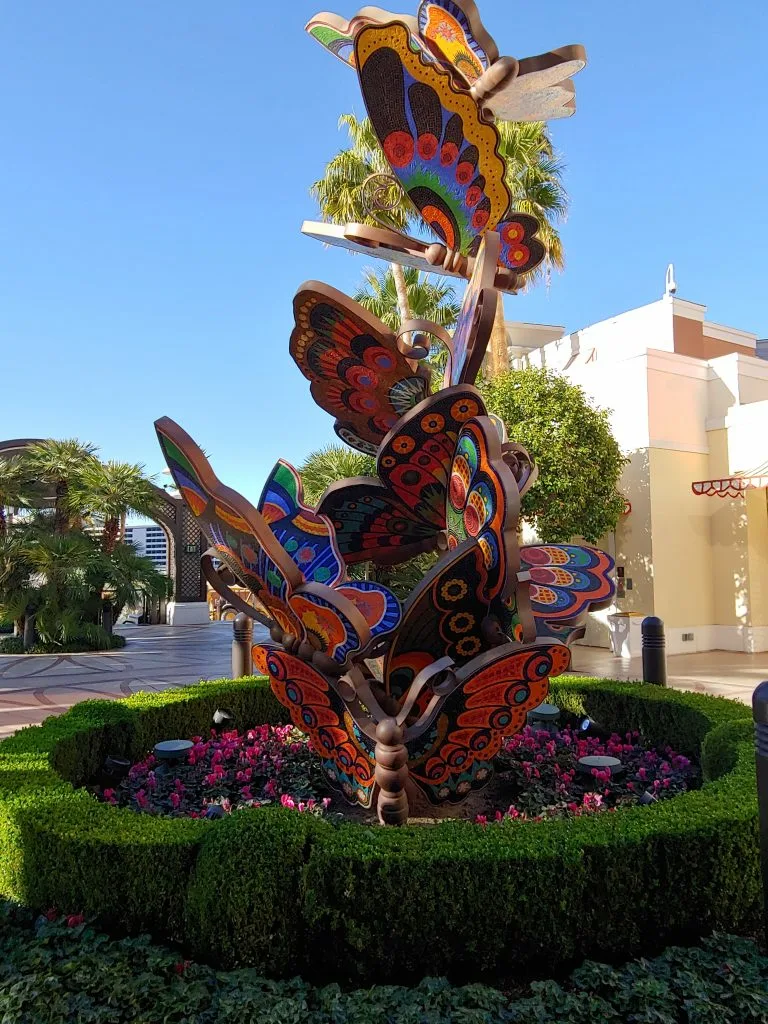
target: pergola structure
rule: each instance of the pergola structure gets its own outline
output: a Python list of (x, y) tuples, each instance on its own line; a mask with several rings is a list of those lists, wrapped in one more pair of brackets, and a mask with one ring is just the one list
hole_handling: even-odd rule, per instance
[(744, 495), (746, 491), (753, 490), (768, 489), (768, 460), (751, 471), (719, 479), (695, 481), (692, 484), (693, 493), (699, 496), (714, 496), (726, 498), (736, 498)]

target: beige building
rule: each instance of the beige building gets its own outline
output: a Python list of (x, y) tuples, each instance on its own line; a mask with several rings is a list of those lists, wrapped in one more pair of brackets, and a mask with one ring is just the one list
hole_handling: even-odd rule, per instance
[(616, 558), (618, 591), (614, 608), (594, 616), (584, 642), (613, 648), (626, 655), (639, 653), (639, 625), (643, 615), (656, 614), (665, 621), (668, 653), (687, 653), (717, 649), (757, 652), (768, 650), (768, 359), (760, 358), (756, 334), (708, 322), (705, 306), (676, 297), (670, 269), (666, 294), (659, 300), (566, 336), (558, 327), (508, 323), (509, 349), (513, 365), (543, 365), (564, 373), (601, 406), (612, 410), (613, 431), (629, 460), (621, 486), (628, 505), (615, 533), (602, 544)]

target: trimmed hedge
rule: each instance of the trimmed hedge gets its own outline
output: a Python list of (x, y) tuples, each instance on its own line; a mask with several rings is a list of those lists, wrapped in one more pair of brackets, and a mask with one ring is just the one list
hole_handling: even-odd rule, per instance
[(631, 684), (563, 677), (552, 682), (551, 699), (566, 710), (588, 715), (609, 729), (639, 729), (648, 739), (702, 757), (704, 787), (656, 805), (578, 818), (483, 827), (460, 821), (392, 829), (326, 822), (277, 807), (238, 813), (222, 821), (153, 818), (99, 803), (79, 786), (95, 775), (108, 752), (138, 758), (160, 738), (205, 733), (217, 705), (228, 706), (242, 725), (286, 720), (265, 680), (206, 682), (180, 690), (137, 695), (121, 702), (88, 701), (0, 743), (0, 893), (30, 906), (85, 911), (112, 929), (178, 941), (200, 958), (224, 967), (250, 965), (278, 977), (293, 974), (365, 984), (448, 973), (455, 978), (490, 978), (551, 969), (586, 956), (619, 957), (651, 952), (671, 941), (686, 941), (713, 930), (751, 932), (760, 920), (760, 888), (754, 759), (749, 708), (729, 700)]

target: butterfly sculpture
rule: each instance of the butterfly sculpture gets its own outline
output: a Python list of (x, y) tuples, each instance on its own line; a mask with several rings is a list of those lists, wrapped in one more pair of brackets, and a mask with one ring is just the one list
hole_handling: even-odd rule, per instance
[(322, 13), (315, 16), (306, 25), (307, 32), (343, 62), (357, 68), (355, 41), (360, 31), (367, 27), (397, 21), (405, 25), (410, 34), (410, 45), (423, 59), (437, 63), (448, 71), (457, 85), (468, 89), (480, 108), (493, 118), (512, 121), (540, 121), (571, 116), (575, 111), (575, 91), (571, 78), (586, 66), (586, 53), (581, 45), (570, 45), (536, 56), (518, 60), (509, 56), (500, 57), (497, 45), (483, 24), (474, 0), (421, 0), (416, 16), (395, 14), (373, 7), (365, 7), (348, 21), (335, 14)]
[[(417, 361), (429, 351), (424, 336), (431, 335), (446, 347), (448, 354), (444, 385), (474, 382), (489, 341), (499, 298), (492, 284), (500, 242), (496, 233), (488, 233), (482, 241), (453, 336), (434, 323), (422, 320), (404, 321), (397, 334), (348, 296), (320, 282), (310, 281), (300, 287), (294, 299), (294, 327), (288, 348), (302, 373), (311, 381), (311, 393), (316, 403), (335, 417), (334, 430), (343, 441), (360, 451), (375, 455), (385, 437), (404, 415), (428, 397), (431, 375), (430, 367)], [(418, 348), (403, 339), (417, 331)]]
[[(219, 483), (200, 447), (173, 421), (164, 417), (155, 423), (160, 444), (177, 488), (197, 518), (212, 547), (207, 554), (207, 577), (232, 603), (268, 626), (274, 639), (303, 658), (316, 662), (329, 672), (338, 673), (348, 666), (353, 656), (362, 656), (396, 628), (401, 616), (400, 604), (388, 589), (370, 581), (348, 581), (329, 523), (303, 504), (300, 479), (289, 463), (278, 462), (265, 487), (257, 510), (237, 492)], [(254, 595), (258, 608), (245, 605), (217, 576), (211, 561), (215, 557)]]
[(374, 130), (393, 174), (425, 223), (450, 250), (474, 256), (484, 231), (497, 231), (501, 239), (500, 264), (521, 275), (534, 269), (544, 257), (545, 247), (536, 236), (538, 221), (529, 215), (510, 213), (511, 196), (505, 181), (506, 165), (499, 153), (499, 136), (496, 127), (481, 115), (471, 94), (455, 85), (449, 72), (412, 49), (408, 28), (399, 22), (368, 26), (355, 35), (356, 66), (363, 98)]

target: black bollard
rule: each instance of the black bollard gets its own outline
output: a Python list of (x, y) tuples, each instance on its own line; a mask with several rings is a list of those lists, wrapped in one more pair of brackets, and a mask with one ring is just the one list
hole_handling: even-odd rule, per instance
[(768, 935), (768, 681), (763, 681), (757, 687), (752, 696), (753, 717), (755, 728), (756, 765), (760, 836), (761, 868), (763, 892), (764, 924)]
[(666, 686), (667, 680), (664, 623), (659, 617), (649, 616), (643, 619), (641, 626), (643, 677), (644, 682), (662, 686)]
[(236, 679), (252, 674), (252, 619), (241, 611), (235, 618), (233, 624), (232, 663), (232, 678)]

